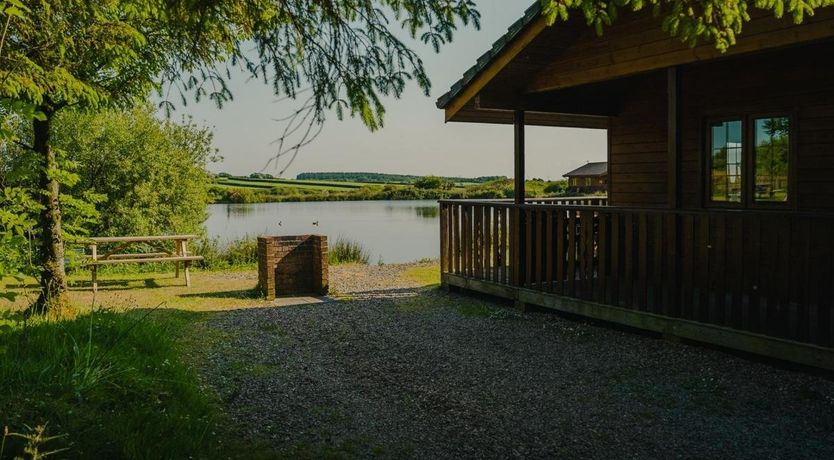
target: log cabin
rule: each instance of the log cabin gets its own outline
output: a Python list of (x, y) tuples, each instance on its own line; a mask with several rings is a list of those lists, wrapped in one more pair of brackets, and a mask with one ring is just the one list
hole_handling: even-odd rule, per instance
[[(549, 27), (535, 4), (437, 102), (447, 121), (514, 125), (515, 195), (513, 200), (441, 200), (441, 282), (449, 289), (475, 291), (564, 312), (817, 367), (834, 370), (834, 58), (834, 8), (821, 8), (802, 24), (754, 10), (736, 44), (723, 53), (708, 43), (690, 47), (662, 30), (659, 19), (646, 12), (623, 13), (600, 37), (577, 12), (568, 20)], [(605, 130), (607, 134), (608, 199), (525, 199), (525, 127), (529, 125)]]
[(590, 162), (562, 175), (567, 179), (567, 190), (572, 193), (583, 193), (587, 194), (594, 193), (605, 192), (607, 188), (607, 162)]

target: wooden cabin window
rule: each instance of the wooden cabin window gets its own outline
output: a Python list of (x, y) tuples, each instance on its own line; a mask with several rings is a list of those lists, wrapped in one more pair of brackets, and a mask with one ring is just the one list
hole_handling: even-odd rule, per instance
[(753, 119), (754, 139), (754, 159), (755, 177), (753, 194), (755, 202), (770, 203), (783, 203), (788, 201), (788, 174), (790, 151), (790, 121), (788, 117), (769, 117)]
[(730, 120), (710, 124), (710, 146), (711, 150), (710, 161), (710, 197), (712, 202), (737, 203), (742, 203), (743, 177), (743, 125), (742, 120)]
[(791, 133), (791, 117), (780, 115), (768, 116), (746, 116), (736, 119), (727, 119), (709, 123), (707, 144), (709, 148), (708, 163), (708, 201), (713, 204), (728, 206), (769, 207), (787, 204), (789, 200), (790, 181)]

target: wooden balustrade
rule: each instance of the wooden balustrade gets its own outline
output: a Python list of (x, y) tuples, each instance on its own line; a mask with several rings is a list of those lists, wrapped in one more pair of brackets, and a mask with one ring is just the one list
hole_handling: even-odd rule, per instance
[(779, 212), (658, 210), (552, 203), (517, 205), (504, 201), (478, 202), (450, 200), (441, 202), (441, 268), (444, 273), (606, 305), (829, 347), (834, 344), (834, 215)]

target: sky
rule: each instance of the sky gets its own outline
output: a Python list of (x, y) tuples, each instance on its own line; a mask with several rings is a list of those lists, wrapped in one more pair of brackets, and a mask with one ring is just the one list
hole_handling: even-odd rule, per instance
[[(418, 41), (409, 42), (420, 54), (432, 83), (431, 97), (427, 97), (412, 83), (400, 99), (385, 99), (386, 112), (384, 129), (371, 133), (358, 119), (329, 117), (322, 132), (314, 142), (304, 147), (283, 176), (294, 177), (301, 172), (361, 171), (421, 175), (465, 176), (469, 177), (496, 175), (513, 176), (513, 131), (510, 125), (444, 123), (443, 111), (436, 108), (435, 102), (506, 30), (533, 1), (529, 0), (478, 0), (478, 8), (482, 15), (481, 31), (473, 28), (460, 29), (452, 42), (442, 47), (439, 54)], [(178, 109), (177, 113), (191, 115), (195, 122), (211, 127), (215, 135), (214, 142), (224, 160), (209, 166), (210, 171), (244, 175), (258, 171), (277, 174), (277, 168), (265, 166), (277, 150), (273, 142), (279, 137), (283, 125), (275, 121), (294, 112), (297, 106), (294, 101), (278, 100), (270, 86), (236, 74), (228, 84), (235, 98), (218, 110), (212, 102), (191, 103)], [(565, 173), (589, 161), (604, 161), (606, 156), (605, 131), (546, 127), (527, 127), (527, 178), (558, 179)]]

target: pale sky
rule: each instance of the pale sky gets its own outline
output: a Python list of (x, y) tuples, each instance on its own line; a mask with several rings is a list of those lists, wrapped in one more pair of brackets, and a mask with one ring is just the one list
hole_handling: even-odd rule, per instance
[[(401, 99), (386, 99), (385, 128), (372, 134), (357, 119), (338, 120), (334, 115), (329, 117), (322, 133), (313, 143), (303, 148), (283, 177), (294, 177), (301, 172), (362, 171), (424, 175), (465, 176), (505, 175), (511, 177), (513, 170), (513, 134), (511, 126), (461, 123), (444, 123), (443, 112), (435, 107), (435, 102), (506, 30), (532, 2), (528, 0), (477, 0), (482, 17), (481, 31), (471, 28), (459, 30), (454, 39), (436, 54), (430, 47), (418, 42), (412, 42), (423, 60), (432, 83), (431, 97), (425, 97), (415, 84), (409, 87)], [(298, 106), (292, 101), (277, 102), (269, 86), (257, 81), (248, 81), (245, 75), (233, 75), (230, 87), (235, 99), (219, 110), (209, 101), (178, 108), (173, 117), (188, 113), (199, 123), (213, 127), (215, 143), (225, 161), (210, 166), (209, 170), (243, 175), (262, 170), (276, 150), (270, 143), (280, 136), (282, 125), (272, 120), (291, 114)], [(606, 156), (605, 131), (546, 127), (527, 127), (527, 177), (560, 178), (562, 174), (589, 161), (604, 161)], [(276, 174), (273, 167), (264, 171)]]

